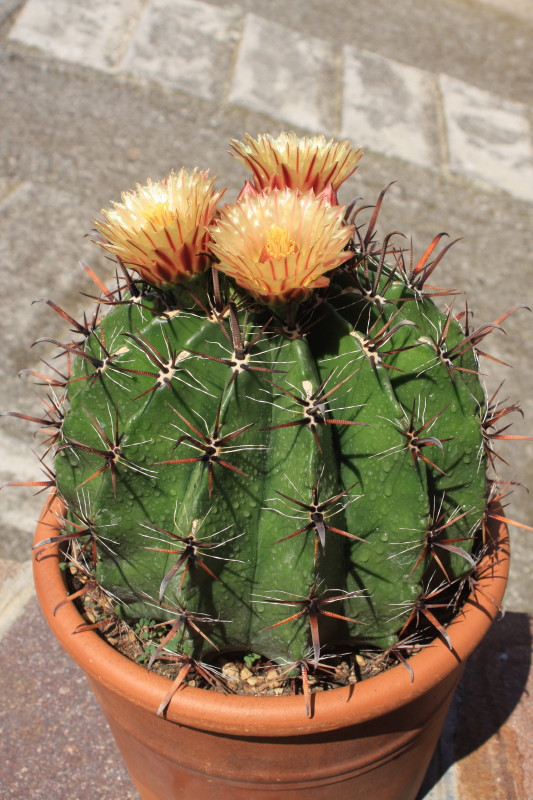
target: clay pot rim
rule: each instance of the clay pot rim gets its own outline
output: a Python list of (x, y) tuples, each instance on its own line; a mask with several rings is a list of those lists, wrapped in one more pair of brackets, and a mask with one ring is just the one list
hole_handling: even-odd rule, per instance
[[(496, 616), (506, 587), (509, 569), (509, 539), (507, 527), (503, 522), (491, 519), (492, 535), (498, 543), (495, 554), (484, 558), (481, 565), (480, 591), (470, 596), (462, 610), (446, 628), (453, 644), (453, 653), (439, 637), (409, 660), (415, 677), (412, 683), (408, 670), (401, 664), (360, 683), (313, 695), (313, 717), (306, 718), (302, 696), (260, 697), (222, 694), (186, 686), (176, 692), (165, 713), (167, 720), (182, 725), (228, 735), (255, 737), (283, 737), (319, 733), (358, 724), (391, 712), (413, 701), (463, 667), (465, 661), (481, 641)], [(34, 577), (37, 594), (44, 616), (61, 644), (68, 653), (88, 675), (119, 695), (129, 696), (132, 703), (154, 713), (171, 686), (171, 681), (132, 662), (109, 645), (94, 630), (75, 634), (75, 628), (85, 622), (72, 602), (63, 603), (54, 616), (53, 610), (67, 596), (62, 572), (58, 568), (59, 546), (49, 545), (34, 558)], [(54, 528), (58, 527), (62, 506), (56, 501), (45, 505), (35, 533), (35, 543), (54, 535)]]

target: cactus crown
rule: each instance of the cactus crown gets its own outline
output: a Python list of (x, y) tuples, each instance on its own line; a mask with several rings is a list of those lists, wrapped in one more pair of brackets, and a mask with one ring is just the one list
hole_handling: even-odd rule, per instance
[(45, 456), (53, 456), (53, 470), (42, 485), (52, 486), (68, 507), (60, 538), (72, 542), (71, 561), (125, 619), (147, 618), (161, 632), (148, 665), (165, 652), (180, 662), (199, 664), (217, 650), (254, 652), (278, 662), (316, 668), (332, 653), (355, 643), (395, 654), (424, 626), (448, 639), (438, 609), (453, 609), (464, 585), (475, 579), (478, 556), (489, 544), (486, 522), (494, 515), (502, 488), (486, 471), (495, 462), (494, 441), (503, 436), (499, 422), (518, 407), (487, 400), (478, 376), (479, 344), (509, 315), (475, 329), (455, 304), (440, 312), (432, 297), (456, 294), (429, 286), (434, 271), (451, 244), (442, 247), (440, 233), (418, 261), (392, 233), (378, 243), (375, 232), (383, 191), (366, 226), (360, 225), (360, 207), (338, 205), (336, 189), (355, 169), (361, 154), (348, 144), (284, 135), (232, 143), (235, 154), (253, 173), (236, 202), (216, 211), (220, 197), (207, 173), (183, 171), (129, 193), (97, 222), (99, 244), (118, 259), (117, 287), (110, 289), (94, 276), (100, 291), (94, 311), (79, 324), (50, 300), (45, 301), (72, 325), (74, 340), (57, 344), (64, 366), (45, 379), (49, 389), (43, 418), (31, 418), (46, 430)]

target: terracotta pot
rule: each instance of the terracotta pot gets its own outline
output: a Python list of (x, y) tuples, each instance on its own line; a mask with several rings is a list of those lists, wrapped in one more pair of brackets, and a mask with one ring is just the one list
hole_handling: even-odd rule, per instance
[[(450, 702), (467, 658), (483, 638), (495, 616), (506, 585), (509, 565), (508, 534), (504, 524), (494, 530), (500, 546), (490, 561), (487, 557), (482, 587), (448, 628), (454, 648), (453, 652), (439, 639), (411, 659), (415, 682), (402, 664), (359, 684), (313, 695), (313, 718), (307, 719), (302, 697), (263, 697), (227, 696), (186, 686), (176, 693), (163, 720), (154, 713), (170, 687), (169, 680), (146, 671), (115, 651), (95, 631), (71, 635), (83, 621), (73, 603), (63, 604), (54, 617), (53, 610), (66, 595), (63, 573), (58, 569), (58, 547), (44, 549), (35, 560), (35, 583), (43, 613), (61, 644), (84, 671), (106, 717), (143, 800), (171, 800), (176, 797), (212, 800), (344, 800), (367, 797), (373, 800), (415, 800), (441, 731)], [(52, 512), (44, 512), (37, 529), (35, 542), (51, 535)]]

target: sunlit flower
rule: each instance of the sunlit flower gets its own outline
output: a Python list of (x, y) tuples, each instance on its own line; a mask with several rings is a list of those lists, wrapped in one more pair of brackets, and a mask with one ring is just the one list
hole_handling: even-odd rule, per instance
[(136, 190), (122, 194), (122, 203), (114, 203), (113, 209), (105, 209), (101, 212), (106, 221), (96, 221), (96, 227), (105, 240), (99, 242), (105, 249), (114, 254), (126, 265), (136, 270), (145, 281), (156, 286), (166, 286), (186, 281), (209, 266), (210, 260), (206, 253), (209, 236), (205, 228), (212, 223), (215, 208), (223, 192), (215, 192), (213, 188), (214, 180), (209, 178), (207, 172), (187, 172), (183, 169), (177, 174), (173, 172), (164, 180), (157, 182), (149, 182), (144, 186), (137, 185)]
[(255, 188), (260, 191), (264, 189), (283, 188), (297, 189), (303, 192), (311, 190), (318, 194), (330, 186), (335, 191), (355, 170), (363, 152), (359, 149), (354, 149), (348, 140), (340, 142), (327, 141), (323, 135), (299, 138), (293, 133), (281, 133), (276, 139), (266, 133), (254, 139), (245, 134), (245, 143), (232, 139), (231, 146), (235, 157), (243, 162), (253, 173)]
[(317, 198), (312, 191), (305, 193), (285, 189), (253, 195), (246, 195), (233, 205), (226, 206), (212, 230), (211, 249), (220, 261), (217, 268), (232, 277), (236, 283), (262, 302), (273, 305), (288, 302), (305, 300), (314, 289), (327, 286), (330, 280), (325, 274), (346, 261), (353, 254), (345, 249), (354, 229), (343, 224), (343, 207), (333, 207)]

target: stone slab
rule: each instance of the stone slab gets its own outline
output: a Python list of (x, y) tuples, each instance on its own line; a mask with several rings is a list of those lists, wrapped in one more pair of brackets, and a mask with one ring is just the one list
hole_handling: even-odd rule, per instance
[(422, 788), (417, 800), (528, 800), (533, 796), (533, 762), (531, 755), (533, 744), (533, 704), (531, 698), (533, 686), (533, 672), (531, 668), (531, 655), (533, 618), (528, 614), (511, 613), (494, 623), (484, 640), (469, 660), (451, 706), (445, 726)]
[[(47, 361), (60, 371), (65, 368), (64, 361), (52, 361), (54, 354), (51, 344), (30, 345), (39, 337), (51, 337), (63, 341), (69, 324), (44, 303), (31, 304), (35, 298), (48, 297), (77, 317), (81, 305), (85, 305), (79, 291), (93, 292), (94, 288), (78, 263), (80, 257), (97, 265), (101, 257), (92, 241), (84, 236), (92, 224), (90, 213), (80, 197), (45, 184), (23, 181), (10, 190), (0, 204), (2, 223), (0, 231), (0, 268), (5, 288), (0, 299), (0, 314), (3, 357), (0, 363), (0, 411), (14, 411), (38, 417), (42, 412), (41, 398), (47, 393), (38, 380), (27, 375), (19, 377), (19, 371), (28, 368), (41, 373), (54, 374), (41, 360)], [(34, 488), (6, 487), (0, 493), (2, 513), (2, 535), (0, 539), (0, 557), (23, 561), (30, 557), (30, 539), (44, 501), (44, 495)], [(6, 481), (35, 481), (46, 480), (35, 455), (43, 438), (34, 435), (39, 426), (14, 417), (4, 416), (0, 418), (0, 484)]]
[(461, 800), (477, 800), (481, 797), (497, 800), (529, 800), (533, 795), (533, 761), (532, 757), (533, 739), (533, 673), (531, 669), (533, 618), (526, 614), (510, 613), (494, 624), (486, 638), (468, 663), (457, 700), (457, 724), (454, 746)]
[(474, 4), (478, 3), (492, 8), (500, 13), (511, 15), (521, 18), (529, 22), (533, 22), (533, 5), (530, 0), (505, 0), (504, 4), (501, 0), (475, 0)]
[(442, 96), (449, 151), (449, 165), (452, 173), (467, 175), (483, 181), (487, 185), (502, 189), (524, 200), (533, 201), (533, 153), (528, 108), (524, 104), (498, 97), (492, 93), (446, 75), (440, 75), (439, 82)]
[(34, 593), (32, 571), (32, 563), (30, 559), (23, 562), (14, 561), (0, 558), (0, 639), (9, 629), (16, 619), (20, 616), (29, 600), (33, 597)]
[(344, 74), (341, 135), (352, 139), (363, 148), (391, 157), (399, 158), (423, 167), (438, 169), (441, 162), (439, 138), (437, 94), (435, 77), (429, 72), (350, 46), (344, 46)]
[(11, 30), (10, 39), (44, 51), (50, 56), (69, 62), (104, 70), (114, 69), (123, 56), (132, 31), (136, 24), (143, 5), (143, 0), (92, 0), (88, 2), (73, 2), (69, 0), (28, 0)]
[(338, 49), (331, 43), (315, 37), (306, 36), (296, 31), (253, 14), (247, 14), (229, 97), (229, 102), (282, 121), (298, 128), (327, 134), (335, 131), (337, 124), (337, 68), (339, 56)]
[(226, 100), (231, 104), (299, 129), (348, 137), (368, 150), (426, 168), (449, 168), (452, 174), (477, 180), (487, 187), (502, 189), (520, 199), (533, 202), (533, 164), (528, 104), (498, 96), (478, 86), (443, 73), (423, 69), (350, 44), (337, 44), (334, 39), (309, 35), (309, 25), (296, 29), (294, 12), (283, 24), (265, 8), (265, 17), (244, 11), (250, 4), (207, 3), (202, 0), (93, 0), (88, 5), (67, 0), (27, 0), (10, 31), (9, 40), (44, 51), (48, 57), (150, 82), (208, 101), (216, 101), (222, 110)]
[[(0, 492), (1, 520), (0, 559), (24, 563), (31, 558), (31, 542), (35, 528), (46, 498), (47, 490), (40, 494), (35, 488), (5, 486)], [(37, 442), (32, 436), (35, 426), (22, 421), (5, 418), (1, 420), (0, 435), (0, 484), (10, 481), (38, 481), (47, 479), (41, 470), (39, 463), (31, 448), (37, 448)]]
[(239, 39), (242, 12), (239, 7), (230, 5), (220, 8), (198, 0), (150, 0), (144, 11), (139, 25), (134, 35), (121, 69), (138, 77), (145, 78), (206, 99), (221, 99), (228, 86), (233, 58), (233, 51)]
[(8, 19), (10, 15), (14, 13), (23, 2), (23, 0), (0, 0), (0, 26)]
[[(0, 298), (0, 308), (2, 316), (2, 338), (6, 362), (13, 358), (17, 371), (26, 367), (36, 368), (40, 358), (47, 356), (47, 347), (29, 349), (35, 339), (45, 336), (63, 335), (65, 327), (63, 319), (43, 303), (32, 304), (37, 298), (50, 297), (60, 305), (75, 298), (75, 305), (70, 306), (69, 311), (76, 316), (79, 306), (86, 305), (79, 292), (94, 288), (79, 263), (79, 259), (98, 263), (100, 253), (87, 235), (90, 231), (93, 218), (81, 198), (49, 185), (28, 181), (19, 184), (0, 205), (3, 223), (0, 232), (0, 266), (4, 281), (9, 283), (11, 290)], [(0, 363), (0, 376), (4, 377), (4, 365)], [(4, 382), (1, 390), (7, 390)]]
[(457, 701), (454, 696), (444, 725), (443, 730), (422, 785), (416, 800), (461, 800), (461, 796), (458, 781), (457, 768), (454, 762), (454, 755), (453, 744), (457, 722)]

